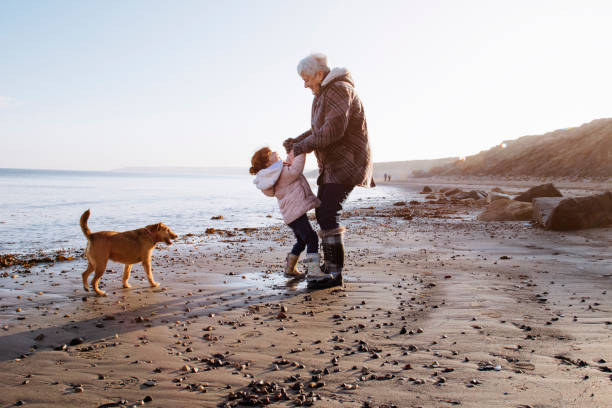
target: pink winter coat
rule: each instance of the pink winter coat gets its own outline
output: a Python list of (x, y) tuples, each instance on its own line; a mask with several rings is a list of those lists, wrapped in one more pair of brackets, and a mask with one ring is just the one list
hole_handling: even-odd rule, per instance
[(302, 173), (304, 168), (306, 156), (304, 153), (295, 157), (291, 165), (279, 161), (266, 168), (258, 172), (253, 183), (268, 196), (275, 196), (279, 203), (281, 213), (286, 224), (291, 223), (311, 209), (319, 207), (320, 201), (313, 193), (306, 179)]

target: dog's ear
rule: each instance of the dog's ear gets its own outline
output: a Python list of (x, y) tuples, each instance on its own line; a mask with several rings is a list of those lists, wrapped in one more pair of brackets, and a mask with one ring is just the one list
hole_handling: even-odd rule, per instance
[(160, 231), (164, 229), (163, 226), (163, 225), (161, 222), (154, 225), (154, 230), (156, 231)]

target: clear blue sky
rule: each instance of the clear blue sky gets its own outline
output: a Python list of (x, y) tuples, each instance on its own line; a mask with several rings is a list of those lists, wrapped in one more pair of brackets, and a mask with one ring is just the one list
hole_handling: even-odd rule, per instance
[(603, 1), (223, 1), (37, 1), (3, 0), (0, 4), (0, 167), (107, 170), (127, 166), (248, 166), (252, 151), (265, 144), (280, 150), (282, 141), (309, 128), (311, 96), (296, 72), (297, 61), (314, 50), (327, 53), (332, 66), (346, 66), (352, 73), (365, 106), (375, 162), (469, 155), (508, 139), (577, 125), (595, 118), (612, 116), (612, 53), (612, 3)]

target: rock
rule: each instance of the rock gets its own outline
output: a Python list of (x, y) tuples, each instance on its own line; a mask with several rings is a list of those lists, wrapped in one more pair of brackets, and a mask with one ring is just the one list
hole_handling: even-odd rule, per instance
[(472, 190), (468, 192), (461, 192), (454, 195), (453, 198), (456, 199), (462, 200), (469, 199), (478, 200), (483, 199), (487, 197), (487, 194), (482, 191)]
[(551, 215), (553, 211), (563, 199), (558, 197), (543, 197), (539, 198), (535, 198), (533, 201), (533, 210), (532, 219), (538, 224), (546, 228), (548, 224)]
[(533, 211), (533, 204), (506, 199), (501, 199), (491, 202), (484, 212), (478, 216), (478, 220), (483, 221), (527, 221), (531, 220)]
[(612, 224), (612, 192), (607, 192), (590, 196), (571, 198), (567, 198), (559, 201), (556, 205), (554, 201), (538, 199), (537, 208), (534, 203), (534, 217), (538, 223), (548, 229), (560, 231), (573, 230), (606, 226)]
[(507, 199), (511, 199), (513, 198), (509, 195), (504, 193), (498, 192), (492, 190), (492, 191), (489, 192), (487, 196), (487, 200), (489, 203), (496, 200), (504, 198)]
[(154, 399), (150, 396), (146, 396), (143, 400), (143, 402), (147, 403), (152, 401)]
[(85, 341), (84, 338), (80, 337), (76, 337), (78, 338), (74, 338), (69, 342), (70, 346), (74, 346), (82, 344)]
[(424, 186), (421, 192), (421, 194), (425, 194), (433, 192), (432, 191), (431, 187), (427, 186)]
[(546, 197), (562, 197), (562, 195), (558, 189), (556, 189), (552, 183), (548, 183), (531, 188), (515, 197), (515, 201), (528, 202), (532, 202), (533, 198)]
[(464, 191), (458, 188), (454, 188), (452, 189), (445, 192), (444, 191), (444, 195), (448, 197), (449, 196), (453, 196), (460, 193), (464, 193), (462, 192)]

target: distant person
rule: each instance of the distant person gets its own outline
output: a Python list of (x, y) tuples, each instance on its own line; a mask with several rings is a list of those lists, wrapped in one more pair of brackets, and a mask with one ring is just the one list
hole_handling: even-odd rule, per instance
[(287, 162), (283, 162), (277, 153), (271, 151), (267, 146), (258, 150), (253, 156), (251, 162), (252, 166), (249, 170), (250, 174), (255, 175), (254, 184), (268, 196), (273, 196), (277, 198), (284, 221), (292, 230), (296, 238), (296, 242), (286, 258), (285, 275), (291, 278), (301, 278), (305, 275), (295, 268), (302, 252), (307, 248), (307, 254), (304, 261), (310, 278), (320, 280), (332, 278), (320, 269), (319, 240), (308, 219), (306, 212), (320, 206), (320, 201), (313, 193), (306, 179), (302, 173), (305, 165), (305, 154), (301, 154)]
[(387, 173), (384, 173), (384, 180), (386, 183), (387, 179)]
[(391, 174), (388, 174), (388, 180), (390, 183), (391, 179)]
[(315, 289), (342, 285), (345, 254), (343, 238), (345, 228), (339, 225), (338, 218), (343, 203), (355, 186), (369, 187), (374, 185), (372, 178), (373, 169), (366, 120), (363, 105), (355, 90), (351, 75), (346, 68), (329, 68), (326, 55), (317, 52), (304, 58), (298, 63), (297, 70), (304, 82), (304, 87), (311, 89), (314, 96), (311, 113), (311, 128), (297, 137), (285, 140), (284, 145), (290, 157), (313, 152), (317, 158), (319, 170), (317, 196), (322, 204), (314, 211), (320, 228), (324, 259), (324, 272), (331, 274), (332, 278), (318, 279), (308, 276), (308, 287)]

